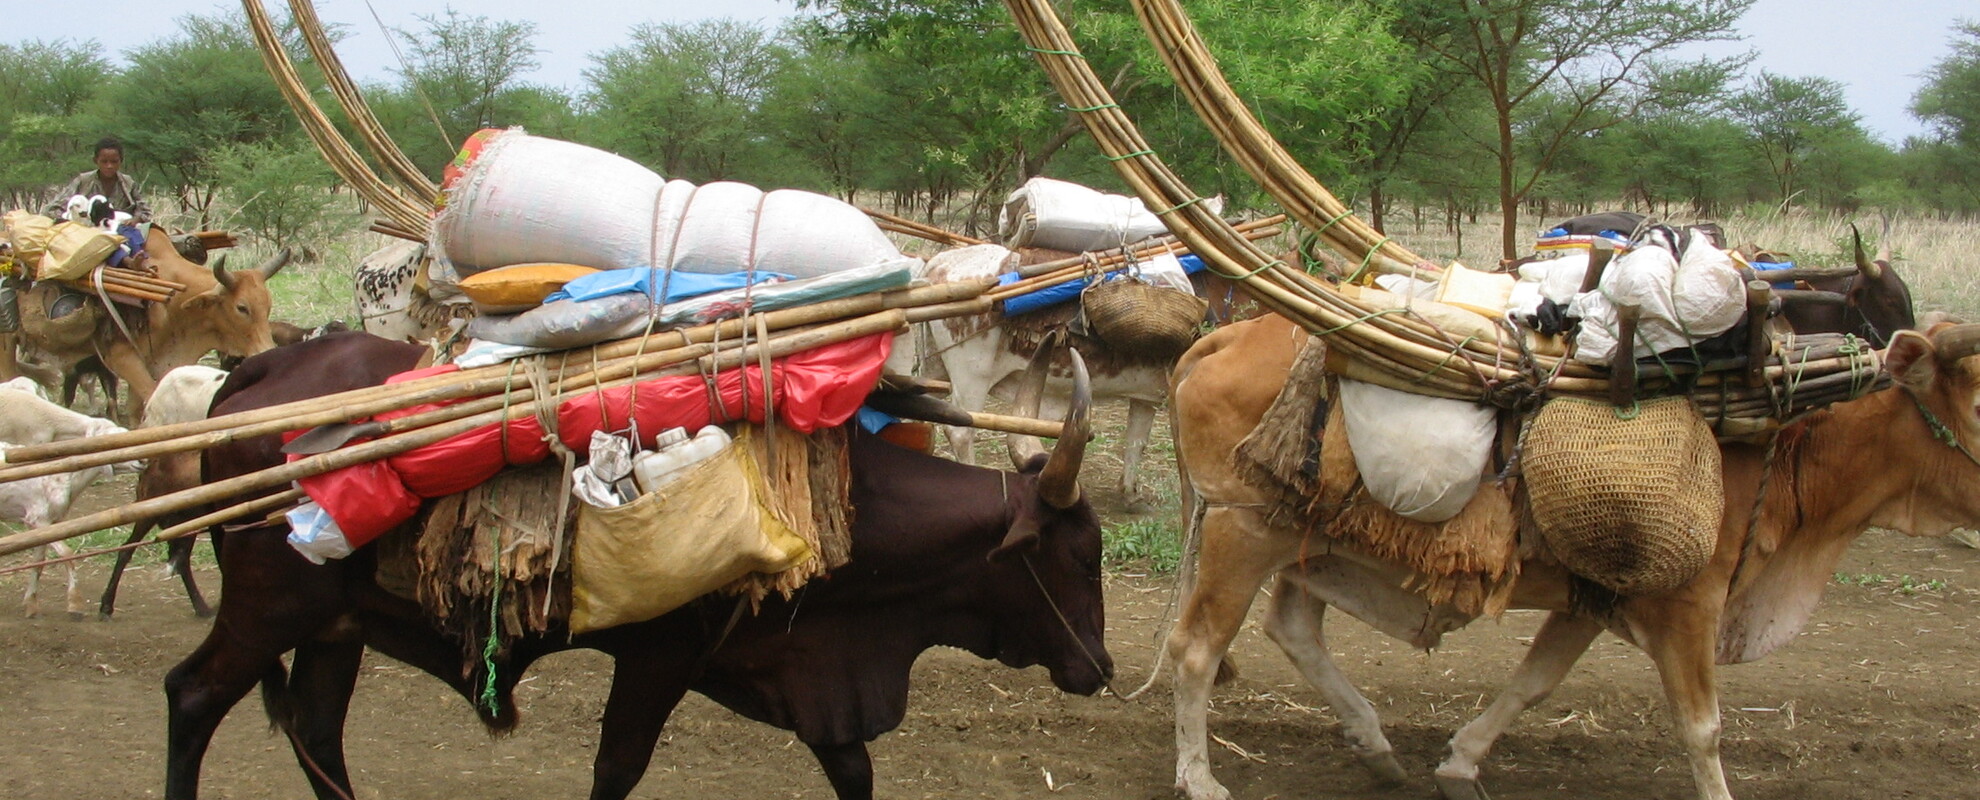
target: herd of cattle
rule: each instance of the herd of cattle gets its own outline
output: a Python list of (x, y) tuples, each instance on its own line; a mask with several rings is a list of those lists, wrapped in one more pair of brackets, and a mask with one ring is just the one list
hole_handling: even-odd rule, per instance
[[(913, 453), (853, 430), (848, 451), (854, 516), (851, 563), (788, 602), (770, 599), (752, 615), (715, 596), (650, 621), (579, 635), (526, 636), (495, 658), (492, 703), (482, 693), (489, 675), (411, 601), (378, 585), (372, 551), (317, 566), (290, 549), (277, 522), (214, 531), (223, 591), (210, 635), (164, 679), (169, 703), (166, 798), (195, 798), (201, 763), (219, 721), (256, 685), (320, 798), (353, 796), (343, 752), (344, 717), (367, 646), (448, 682), (497, 731), (517, 722), (509, 692), (534, 659), (570, 648), (598, 649), (615, 660), (590, 797), (626, 798), (643, 775), (671, 710), (690, 690), (749, 717), (793, 732), (813, 751), (838, 797), (870, 798), (875, 780), (865, 744), (903, 721), (911, 665), (927, 647), (951, 646), (1019, 668), (1042, 664), (1060, 690), (1089, 695), (1106, 687), (1114, 668), (1104, 642), (1100, 519), (1077, 483), (1094, 395), (1130, 399), (1127, 493), (1157, 402), (1170, 401), (1185, 516), (1199, 551), (1165, 655), (1174, 666), (1178, 790), (1193, 800), (1231, 797), (1211, 772), (1206, 708), (1231, 644), (1259, 591), (1271, 582), (1265, 630), (1340, 716), (1354, 752), (1381, 778), (1403, 775), (1373, 707), (1335, 666), (1320, 630), (1329, 605), (1420, 648), (1473, 618), (1410, 593), (1406, 568), (1337, 546), (1315, 554), (1302, 531), (1273, 524), (1267, 493), (1241, 479), (1230, 455), (1274, 400), (1307, 334), (1275, 316), (1221, 326), (1172, 365), (1121, 366), (1087, 341), (1058, 356), (1035, 340), (981, 320), (927, 325), (919, 353), (966, 405), (1008, 389), (1036, 413), (1045, 372), (1054, 372), (1067, 432), (1048, 454), (1033, 439), (1013, 439), (1014, 473)], [(1871, 525), (1926, 536), (1980, 523), (1980, 410), (1980, 325), (1940, 324), (1914, 331), (1908, 294), (1887, 260), (1861, 257), (1858, 274), (1836, 288), (1850, 299), (1835, 320), (1799, 324), (1876, 333), (1895, 386), (1814, 414), (1778, 447), (1723, 445), (1727, 512), (1711, 565), (1674, 593), (1626, 599), (1598, 614), (1571, 601), (1568, 576), (1554, 563), (1522, 564), (1512, 604), (1550, 614), (1503, 693), (1455, 736), (1435, 779), (1450, 800), (1483, 800), (1478, 763), (1520, 712), (1542, 701), (1604, 629), (1645, 650), (1658, 670), (1701, 799), (1731, 798), (1719, 757), (1715, 665), (1755, 660), (1791, 639), (1806, 621), (1845, 547)], [(275, 347), (267, 282), (282, 264), (237, 272), (193, 264), (147, 241), (161, 273), (189, 287), (171, 303), (153, 304), (135, 336), (104, 325), (82, 346), (27, 339), (71, 373), (90, 354), (122, 378), (145, 425), (168, 424), (375, 385), (417, 363), (430, 347), (405, 341), (444, 327), (451, 316), (412, 286), (411, 248), (370, 259), (358, 276), (359, 309), (366, 332), (332, 332)], [(115, 472), (143, 469), (138, 492), (149, 497), (270, 467), (283, 460), (276, 437), (259, 437), (192, 455), (0, 485), (0, 516), (33, 527), (59, 520), (85, 486)], [(34, 384), (0, 386), (0, 448), (122, 430), (43, 399)], [(230, 372), (188, 365), (214, 350), (245, 358)], [(66, 609), (79, 618), (83, 609), (71, 569)], [(38, 613), (38, 569), (27, 591), (28, 614)], [(188, 570), (182, 570), (196, 609), (207, 612)], [(109, 615), (114, 579), (99, 608)]]

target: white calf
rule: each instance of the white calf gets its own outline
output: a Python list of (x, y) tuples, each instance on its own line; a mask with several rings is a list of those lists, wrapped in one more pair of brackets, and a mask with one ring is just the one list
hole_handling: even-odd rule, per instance
[[(107, 420), (82, 415), (49, 402), (36, 394), (7, 387), (0, 388), (0, 462), (4, 462), (6, 448), (121, 432), (125, 430)], [(142, 463), (133, 461), (0, 484), (0, 520), (18, 523), (32, 529), (46, 526), (64, 519), (74, 501), (93, 482), (116, 473), (137, 471)], [(83, 614), (83, 601), (77, 587), (74, 563), (67, 563), (67, 609), (71, 617), (79, 620)], [(25, 611), (29, 617), (40, 616), (38, 592), (42, 568), (33, 569), (24, 598)], [(72, 552), (61, 542), (39, 548), (37, 558), (66, 557)]]

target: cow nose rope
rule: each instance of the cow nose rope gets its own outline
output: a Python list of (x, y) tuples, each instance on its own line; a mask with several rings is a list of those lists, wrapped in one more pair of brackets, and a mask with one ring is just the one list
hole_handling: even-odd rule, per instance
[(1021, 556), (1028, 572), (1060, 624), (1088, 663), (1102, 679), (1103, 686), (1109, 694), (1125, 702), (1126, 698), (1114, 687), (1111, 676), (1088, 647), (1083, 639), (1074, 630), (1069, 620), (1062, 611), (1040, 577), (1028, 553)]

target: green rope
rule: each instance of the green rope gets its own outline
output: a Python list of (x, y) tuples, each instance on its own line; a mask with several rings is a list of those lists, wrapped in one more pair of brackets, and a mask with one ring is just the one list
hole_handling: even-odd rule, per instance
[(1147, 155), (1153, 155), (1156, 153), (1151, 149), (1146, 149), (1115, 156), (1103, 156), (1108, 162), (1116, 162)]
[(1641, 400), (1633, 397), (1630, 406), (1626, 409), (1620, 406), (1613, 406), (1616, 416), (1619, 421), (1630, 421), (1636, 419), (1640, 414), (1642, 409)]
[(1084, 55), (1077, 51), (1046, 49), (1026, 46), (1026, 50), (1033, 53), (1075, 57), (1084, 59)]
[(480, 700), (490, 715), (497, 715), (501, 711), (497, 689), (497, 669), (494, 658), (499, 649), (500, 623), (500, 614), (503, 580), (501, 567), (502, 537), (500, 526), (498, 526), (493, 541), (494, 550), (493, 567), (493, 583), (489, 611), (489, 628), (482, 652), (482, 664), (484, 671), (484, 679)]
[(1198, 196), (1166, 209), (1152, 212), (1156, 216), (1163, 216), (1194, 205), (1203, 201), (1205, 198)]
[(1324, 224), (1311, 233), (1318, 234), (1323, 233), (1328, 230), (1341, 221), (1351, 216), (1353, 212), (1350, 210), (1345, 210), (1340, 214), (1330, 219)]
[(1391, 241), (1391, 237), (1386, 236), (1371, 246), (1365, 255), (1359, 267), (1345, 282), (1351, 284), (1359, 281), (1369, 269), (1380, 247)]
[(1419, 384), (1424, 383), (1444, 370), (1452, 361), (1456, 360), (1466, 344), (1467, 344), (1480, 338), (1474, 335), (1467, 337), (1462, 341), (1438, 364), (1411, 382)]
[(1923, 402), (1918, 396), (1907, 389), (1906, 394), (1910, 396), (1931, 431), (1934, 438), (1958, 451), (1979, 466), (1980, 458), (1966, 448), (1959, 438), (1957, 432), (1938, 418)]
[(1121, 107), (1116, 103), (1107, 103), (1088, 107), (1068, 107), (1067, 110), (1078, 113), (1088, 113), (1108, 109), (1118, 109)]
[(1316, 336), (1325, 336), (1337, 333), (1355, 325), (1368, 321), (1380, 316), (1399, 313), (1409, 313), (1408, 309), (1404, 308), (1378, 309), (1341, 325), (1328, 329), (1311, 332)]

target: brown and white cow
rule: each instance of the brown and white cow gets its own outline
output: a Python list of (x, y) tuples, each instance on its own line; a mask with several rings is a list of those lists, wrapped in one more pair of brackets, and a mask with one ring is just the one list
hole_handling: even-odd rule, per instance
[[(1726, 509), (1715, 555), (1692, 581), (1666, 594), (1626, 598), (1603, 618), (1577, 614), (1569, 602), (1568, 577), (1557, 565), (1527, 560), (1513, 589), (1512, 605), (1551, 612), (1505, 689), (1481, 715), (1458, 731), (1435, 777), (1446, 799), (1484, 799), (1477, 764), (1518, 714), (1545, 698), (1604, 629), (1644, 649), (1659, 671), (1700, 799), (1731, 798), (1718, 754), (1719, 719), (1715, 666), (1755, 660), (1790, 640), (1808, 619), (1845, 548), (1870, 525), (1925, 536), (1980, 524), (1980, 418), (1980, 325), (1941, 325), (1930, 335), (1904, 330), (1895, 335), (1884, 362), (1898, 385), (1818, 412), (1784, 432), (1769, 476), (1765, 447), (1731, 444), (1722, 446)], [(1339, 714), (1353, 750), (1381, 777), (1403, 777), (1373, 707), (1335, 667), (1322, 636), (1322, 616), (1331, 604), (1398, 638), (1427, 649), (1473, 617), (1406, 591), (1409, 572), (1331, 543), (1320, 547), (1297, 530), (1268, 526), (1264, 514), (1275, 495), (1242, 481), (1232, 462), (1234, 448), (1272, 403), (1306, 334), (1284, 319), (1274, 316), (1224, 328), (1201, 341), (1179, 362), (1174, 385), (1176, 447), (1184, 478), (1185, 514), (1200, 510), (1201, 552), (1195, 579), (1166, 649), (1176, 668), (1177, 787), (1192, 800), (1230, 797), (1212, 773), (1207, 745), (1206, 703), (1223, 658), (1263, 583), (1273, 581), (1265, 630)], [(1747, 522), (1761, 490), (1760, 518), (1749, 543)]]
[(130, 420), (142, 419), (144, 403), (155, 389), (157, 378), (177, 367), (193, 364), (212, 350), (231, 356), (248, 356), (273, 348), (268, 319), (272, 300), (267, 283), (289, 260), (286, 248), (254, 270), (226, 271), (223, 256), (208, 266), (196, 265), (178, 254), (164, 228), (152, 226), (143, 245), (147, 262), (160, 278), (187, 286), (167, 301), (150, 303), (122, 327), (98, 311), (95, 326), (79, 326), (48, 319), (44, 293), (54, 291), (53, 285), (38, 285), (23, 298), (21, 343), (24, 347), (46, 354), (66, 376), (88, 357), (100, 355), (103, 364), (130, 387)]

